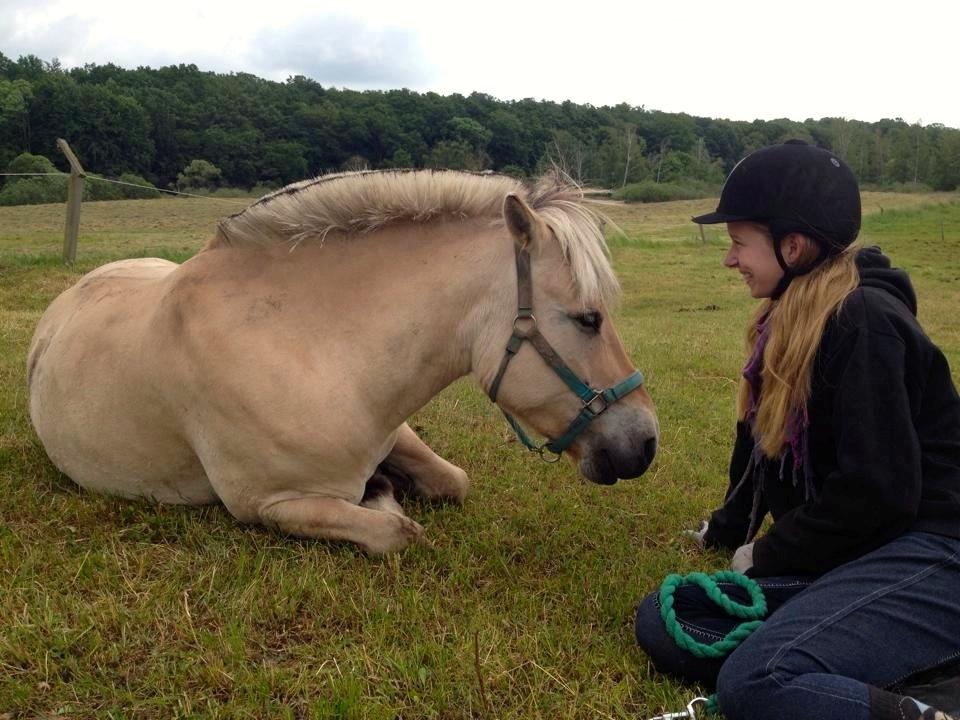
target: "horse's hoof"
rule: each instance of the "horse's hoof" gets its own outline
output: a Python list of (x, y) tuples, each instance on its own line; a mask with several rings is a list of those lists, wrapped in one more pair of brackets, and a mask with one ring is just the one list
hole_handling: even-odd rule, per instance
[(413, 543), (423, 542), (425, 531), (421, 525), (407, 517), (390, 513), (387, 520), (384, 524), (383, 533), (378, 533), (378, 537), (372, 538), (363, 545), (365, 550), (372, 555), (378, 555), (401, 551)]

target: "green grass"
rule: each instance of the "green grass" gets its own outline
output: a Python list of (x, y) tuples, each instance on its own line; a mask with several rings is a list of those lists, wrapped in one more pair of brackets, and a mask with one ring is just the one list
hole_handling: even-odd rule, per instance
[[(657, 676), (634, 644), (631, 625), (634, 604), (669, 572), (722, 568), (724, 556), (694, 550), (680, 537), (721, 500), (731, 436), (735, 381), (742, 358), (742, 330), (753, 305), (737, 276), (719, 265), (725, 245), (712, 233), (704, 245), (686, 224), (690, 203), (672, 203), (645, 221), (647, 209), (610, 206), (637, 229), (611, 241), (624, 292), (617, 325), (658, 406), (662, 435), (658, 459), (645, 477), (607, 488), (587, 484), (566, 464), (546, 466), (521, 450), (494, 407), (468, 382), (455, 383), (411, 420), (433, 449), (466, 469), (474, 482), (464, 508), (412, 504), (407, 511), (426, 527), (431, 543), (385, 559), (369, 559), (348, 545), (296, 540), (236, 523), (221, 507), (166, 507), (97, 496), (81, 491), (50, 464), (28, 422), (24, 373), (26, 347), (38, 318), (51, 299), (95, 265), (123, 257), (154, 254), (180, 261), (197, 250), (220, 216), (236, 208), (208, 201), (159, 200), (84, 204), (79, 266), (70, 270), (59, 264), (63, 206), (0, 209), (0, 591), (0, 715), (129, 718), (211, 717), (372, 718), (628, 718), (683, 707), (697, 690)], [(914, 274), (924, 325), (955, 368), (960, 367), (960, 204), (934, 203), (868, 215), (863, 234)]]

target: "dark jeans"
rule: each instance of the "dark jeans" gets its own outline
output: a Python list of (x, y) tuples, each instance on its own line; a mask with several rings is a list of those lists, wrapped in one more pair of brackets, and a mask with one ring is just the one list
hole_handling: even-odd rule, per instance
[[(658, 670), (716, 687), (719, 704), (728, 720), (831, 720), (876, 720), (887, 716), (892, 696), (877, 690), (896, 687), (910, 676), (960, 659), (960, 540), (914, 531), (863, 557), (817, 578), (760, 578), (771, 612), (764, 624), (724, 660), (702, 660), (677, 647), (665, 631), (656, 592), (640, 604), (636, 618), (637, 639)], [(716, 642), (740, 622), (724, 614), (697, 586), (684, 586), (678, 590), (674, 606), (683, 629), (702, 642)], [(746, 602), (746, 594), (734, 585), (723, 589)]]

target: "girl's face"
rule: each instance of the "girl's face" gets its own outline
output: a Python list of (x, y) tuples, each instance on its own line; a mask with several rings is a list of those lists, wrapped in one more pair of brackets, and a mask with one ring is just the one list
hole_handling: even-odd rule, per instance
[[(753, 298), (767, 298), (771, 296), (784, 273), (777, 261), (773, 248), (771, 236), (764, 226), (757, 223), (747, 221), (727, 222), (727, 229), (731, 239), (731, 245), (724, 258), (723, 262), (726, 267), (738, 270), (746, 283)], [(788, 263), (792, 260), (785, 251), (785, 259)]]

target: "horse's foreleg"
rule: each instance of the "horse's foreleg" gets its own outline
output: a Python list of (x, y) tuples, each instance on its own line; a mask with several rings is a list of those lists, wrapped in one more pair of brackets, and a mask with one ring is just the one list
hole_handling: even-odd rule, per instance
[(402, 514), (394, 511), (359, 506), (342, 499), (318, 496), (306, 496), (298, 498), (286, 499), (268, 505), (260, 510), (260, 518), (266, 524), (274, 526), (284, 532), (295, 536), (333, 540), (343, 540), (355, 543), (370, 554), (380, 554), (402, 550), (410, 544), (421, 540), (424, 530), (419, 524)]
[(429, 499), (462, 503), (466, 496), (469, 486), (469, 478), (463, 470), (440, 457), (427, 446), (405, 422), (398, 430), (397, 439), (392, 451), (381, 464), (379, 470), (402, 486), (405, 480), (412, 484), (415, 492)]

